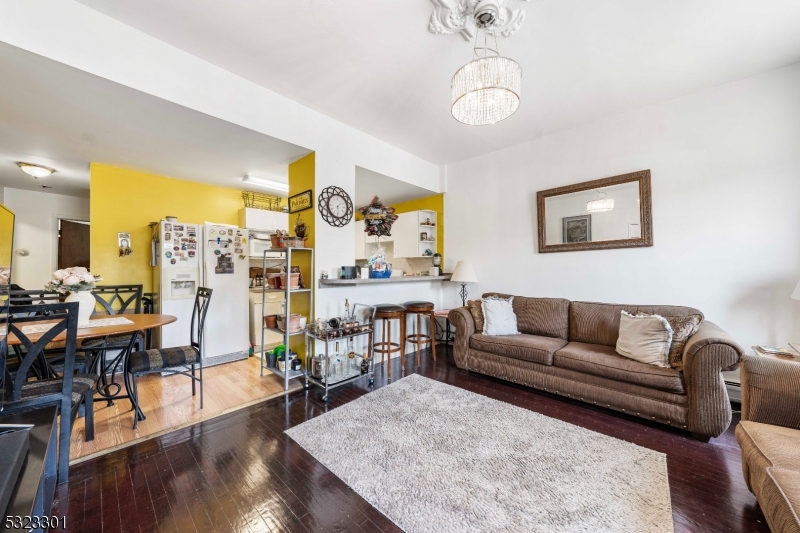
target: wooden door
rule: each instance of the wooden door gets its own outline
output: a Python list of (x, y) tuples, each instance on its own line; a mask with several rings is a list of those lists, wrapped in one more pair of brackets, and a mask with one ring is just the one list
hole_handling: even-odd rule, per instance
[(89, 235), (90, 227), (88, 223), (81, 223), (65, 220), (59, 220), (60, 224), (58, 254), (58, 268), (61, 269), (73, 267), (81, 267), (90, 268), (90, 258)]

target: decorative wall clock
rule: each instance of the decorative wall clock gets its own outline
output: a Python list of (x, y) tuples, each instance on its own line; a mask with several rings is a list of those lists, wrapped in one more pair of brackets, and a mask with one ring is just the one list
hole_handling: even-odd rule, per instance
[(323, 189), (318, 198), (318, 208), (324, 220), (333, 227), (343, 227), (349, 223), (353, 216), (354, 210), (352, 201), (350, 197), (342, 188), (334, 186), (330, 186)]

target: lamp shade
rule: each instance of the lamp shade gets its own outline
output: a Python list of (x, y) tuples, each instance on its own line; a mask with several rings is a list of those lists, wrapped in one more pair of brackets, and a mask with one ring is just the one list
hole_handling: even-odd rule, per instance
[(464, 283), (469, 283), (478, 282), (473, 265), (470, 261), (458, 261), (458, 262), (450, 280), (450, 281)]
[(793, 292), (791, 296), (794, 299), (796, 299), (800, 300), (800, 283), (799, 281)]

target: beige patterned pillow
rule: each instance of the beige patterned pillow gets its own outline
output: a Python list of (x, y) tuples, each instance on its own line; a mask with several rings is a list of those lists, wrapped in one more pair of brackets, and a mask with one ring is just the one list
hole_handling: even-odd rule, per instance
[(484, 329), (484, 319), (481, 300), (471, 300), (467, 301), (467, 305), (475, 323), (475, 332), (482, 333)]
[(616, 345), (616, 352), (620, 355), (639, 362), (666, 368), (670, 367), (668, 356), (672, 338), (672, 330), (666, 319), (658, 315), (641, 314), (633, 315), (621, 310), (619, 335)]
[[(683, 351), (687, 341), (690, 337), (696, 333), (703, 318), (701, 314), (692, 314), (684, 316), (666, 316), (662, 318), (667, 320), (673, 331), (672, 341), (668, 356), (668, 360), (671, 367), (679, 371), (683, 371), (682, 361)], [(636, 315), (645, 316), (652, 316), (640, 311)]]
[(696, 314), (692, 314), (686, 316), (664, 317), (670, 324), (673, 330), (673, 336), (672, 343), (669, 354), (669, 362), (672, 367), (679, 371), (683, 370), (682, 362), (683, 350), (689, 338), (696, 333), (703, 319), (702, 315)]

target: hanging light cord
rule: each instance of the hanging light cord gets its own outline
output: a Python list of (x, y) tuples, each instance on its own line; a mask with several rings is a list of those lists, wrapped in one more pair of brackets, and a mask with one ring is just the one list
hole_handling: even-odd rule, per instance
[[(476, 31), (475, 42), (473, 48), (473, 59), (488, 57), (488, 52), (492, 52), (499, 57), (499, 48), (496, 36), (496, 32), (492, 31), (490, 32), (494, 39), (494, 48), (489, 47), (488, 36), (490, 30), (485, 29)], [(482, 47), (478, 46), (478, 41), (481, 30), (484, 34), (484, 42)], [(482, 50), (482, 55), (478, 52)]]

